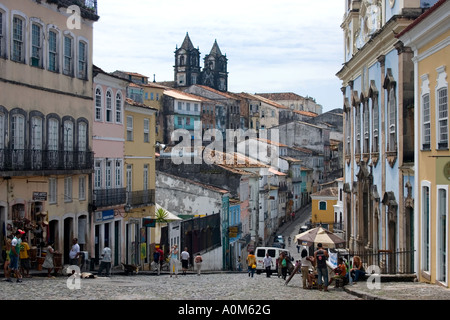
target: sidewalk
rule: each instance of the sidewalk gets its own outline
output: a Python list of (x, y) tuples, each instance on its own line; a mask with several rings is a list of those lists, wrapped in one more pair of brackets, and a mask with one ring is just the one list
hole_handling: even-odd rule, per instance
[(448, 289), (439, 285), (416, 282), (380, 282), (380, 289), (373, 289), (369, 288), (370, 284), (368, 286), (367, 282), (361, 282), (351, 285), (346, 285), (343, 290), (349, 293), (359, 297), (364, 300), (450, 300), (450, 289)]

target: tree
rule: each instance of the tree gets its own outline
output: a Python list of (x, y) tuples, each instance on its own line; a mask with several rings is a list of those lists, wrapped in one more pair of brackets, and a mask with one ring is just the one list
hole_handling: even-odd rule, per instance
[(156, 222), (159, 223), (165, 223), (169, 221), (167, 221), (168, 213), (168, 212), (162, 208), (158, 208), (155, 214), (156, 216)]

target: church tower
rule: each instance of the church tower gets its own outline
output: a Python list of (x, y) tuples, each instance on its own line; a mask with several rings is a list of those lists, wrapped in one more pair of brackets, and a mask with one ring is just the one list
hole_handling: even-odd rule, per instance
[(175, 87), (186, 87), (195, 84), (199, 84), (201, 75), (200, 62), (200, 53), (199, 49), (195, 49), (189, 37), (187, 32), (181, 47), (176, 49), (175, 54), (174, 78), (175, 82)]
[(220, 91), (228, 91), (228, 83), (227, 60), (226, 55), (222, 54), (216, 40), (215, 41), (212, 48), (209, 54), (205, 56), (204, 61), (204, 66), (202, 74), (202, 84), (213, 88)]

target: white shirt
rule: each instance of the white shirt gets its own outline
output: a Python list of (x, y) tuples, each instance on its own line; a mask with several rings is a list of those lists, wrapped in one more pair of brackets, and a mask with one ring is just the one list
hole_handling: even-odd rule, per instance
[(272, 264), (272, 259), (269, 255), (269, 257), (266, 256), (263, 260), (264, 267), (268, 267), (272, 265), (273, 263)]
[(77, 255), (78, 252), (80, 252), (80, 248), (78, 244), (79, 243), (77, 243), (73, 245), (71, 250), (70, 251), (69, 255), (70, 259), (75, 259)]
[(190, 255), (189, 254), (187, 251), (183, 251), (181, 254), (181, 259), (184, 260), (188, 260)]
[(101, 260), (104, 262), (111, 262), (111, 249), (109, 247), (105, 247), (102, 252), (103, 259)]

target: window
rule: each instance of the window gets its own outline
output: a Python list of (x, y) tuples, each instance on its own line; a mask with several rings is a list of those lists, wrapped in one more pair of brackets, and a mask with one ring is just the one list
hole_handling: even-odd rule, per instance
[(345, 151), (346, 155), (350, 155), (351, 153), (351, 116), (350, 111), (348, 108), (347, 111), (345, 113), (345, 122), (346, 127), (345, 128), (346, 142), (346, 146)]
[(122, 96), (120, 92), (119, 91), (116, 95), (116, 123), (122, 123)]
[(112, 188), (112, 161), (108, 160), (106, 161), (105, 176), (105, 188), (108, 189)]
[(180, 102), (178, 102), (178, 110), (182, 110), (182, 103)]
[(5, 126), (6, 117), (5, 113), (0, 111), (0, 149), (4, 149), (5, 147), (5, 130), (6, 124)]
[(356, 138), (355, 153), (360, 153), (361, 151), (361, 109), (360, 104), (358, 104), (355, 109), (355, 122)]
[(58, 49), (57, 42), (57, 33), (53, 31), (49, 31), (48, 44), (48, 60), (49, 58), (48, 65), (48, 70), (50, 71), (57, 72), (58, 70), (58, 61), (57, 57), (58, 53), (57, 47)]
[(94, 167), (94, 188), (97, 189), (101, 189), (102, 187), (102, 171), (101, 160), (95, 160)]
[(43, 121), (41, 117), (36, 117), (36, 116), (31, 118), (31, 149), (34, 150), (42, 150), (42, 137)]
[(364, 126), (363, 132), (364, 136), (363, 145), (363, 153), (369, 153), (370, 134), (369, 117), (369, 110), (368, 99), (364, 101), (363, 106), (363, 128)]
[(11, 58), (14, 61), (21, 62), (25, 62), (25, 43), (24, 41), (25, 35), (24, 31), (25, 23), (23, 19), (16, 16), (13, 19), (13, 28), (12, 33), (13, 31), (12, 39), (13, 41), (11, 51), (12, 49)]
[(6, 21), (6, 16), (4, 12), (2, 11), (0, 11), (0, 57), (5, 57), (6, 55), (6, 49), (5, 51), (6, 43), (6, 35), (5, 37), (6, 31), (5, 23)]
[(143, 190), (148, 190), (148, 180), (149, 166), (148, 164), (144, 164), (143, 173)]
[(106, 93), (106, 122), (112, 122), (113, 120), (112, 100), (112, 94), (110, 90), (109, 89)]
[(448, 149), (448, 101), (447, 88), (442, 88), (437, 91), (437, 100), (438, 122), (438, 149)]
[(126, 190), (127, 192), (131, 192), (132, 190), (132, 165), (128, 164), (126, 170), (126, 181), (127, 185), (126, 186)]
[(70, 152), (74, 150), (73, 146), (74, 138), (73, 140), (74, 135), (73, 122), (68, 120), (67, 120), (65, 121), (64, 122), (64, 133), (63, 131), (64, 137), (64, 151), (70, 151)]
[(373, 142), (372, 149), (375, 153), (379, 152), (379, 113), (378, 96), (373, 96), (372, 98), (373, 118)]
[(64, 36), (64, 48), (63, 73), (67, 75), (73, 75), (73, 40), (72, 38), (68, 36)]
[(79, 200), (86, 200), (86, 177), (84, 176), (80, 176), (79, 179), (79, 194), (78, 196)]
[(59, 124), (58, 120), (57, 120), (53, 118), (49, 120), (48, 127), (48, 149), (50, 150), (57, 151), (58, 149), (59, 134), (58, 130)]
[(190, 111), (190, 103), (186, 103), (186, 111)]
[(40, 25), (36, 24), (32, 24), (32, 30), (31, 34), (32, 40), (31, 64), (32, 66), (37, 67), (42, 67), (42, 29)]
[(144, 142), (149, 142), (149, 119), (144, 119)]
[(120, 160), (116, 160), (115, 163), (115, 187), (118, 188), (122, 187), (122, 170), (123, 172), (122, 165), (122, 161)]
[(421, 247), (422, 245), (422, 271), (430, 271), (430, 239), (431, 241), (430, 234), (430, 226), (431, 228), (430, 221), (430, 188), (429, 183), (424, 182), (422, 185), (422, 242)]
[(440, 185), (442, 186), (438, 186), (437, 213), (437, 232), (438, 230), (437, 239), (437, 254), (438, 260), (436, 265), (438, 266), (437, 275), (437, 280), (446, 283), (447, 279), (447, 262), (448, 250), (447, 245), (448, 233), (448, 229), (447, 225), (448, 221), (448, 186)]
[(183, 123), (182, 119), (183, 120), (180, 116), (179, 118), (178, 116), (177, 121), (178, 126), (182, 126), (182, 121)]
[(127, 116), (127, 141), (133, 141), (133, 117), (131, 116)]
[(12, 116), (11, 123), (11, 146), (13, 150), (23, 150), (25, 147), (25, 117), (22, 115), (17, 114)]
[(57, 179), (55, 178), (49, 178), (49, 191), (48, 189), (49, 195), (49, 203), (52, 204), (56, 204), (57, 202)]
[(397, 147), (396, 132), (397, 116), (396, 103), (395, 88), (391, 87), (389, 91), (388, 100), (388, 132), (389, 136), (388, 145), (388, 151), (396, 151)]
[(152, 91), (150, 94), (150, 100), (154, 100), (154, 94)]
[(86, 79), (87, 77), (87, 46), (85, 42), (81, 41), (79, 41), (78, 46), (78, 77), (82, 79)]
[(101, 121), (102, 119), (102, 92), (100, 88), (98, 88), (96, 89), (95, 98), (95, 120), (97, 121)]
[(79, 152), (83, 152), (87, 151), (87, 123), (83, 122), (79, 122), (78, 125), (78, 150)]
[(327, 202), (325, 201), (319, 201), (319, 210), (327, 210)]
[(65, 177), (64, 180), (64, 201), (67, 202), (72, 202), (72, 177)]
[(426, 94), (422, 96), (422, 113), (423, 111), (422, 118), (422, 149), (428, 150), (430, 149), (431, 135), (430, 113), (430, 94)]

